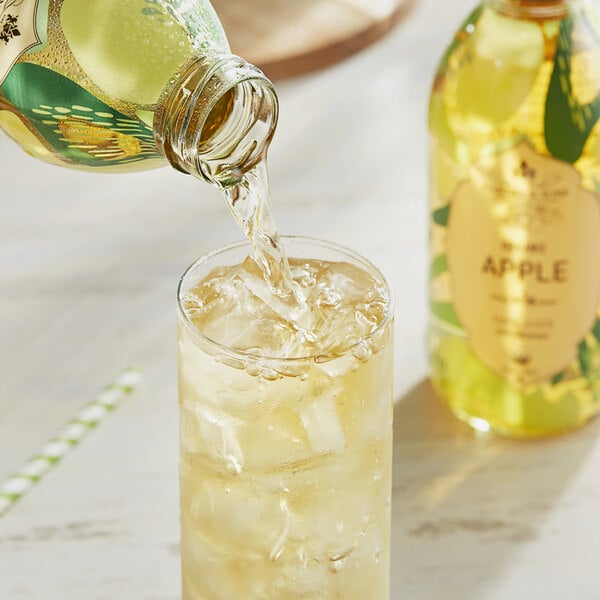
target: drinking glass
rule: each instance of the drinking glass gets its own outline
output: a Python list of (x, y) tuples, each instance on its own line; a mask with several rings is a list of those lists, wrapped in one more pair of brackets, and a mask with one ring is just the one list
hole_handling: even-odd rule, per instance
[[(184, 600), (258, 600), (297, 599), (389, 600), (390, 509), (392, 450), (392, 295), (385, 277), (368, 261), (349, 249), (325, 241), (295, 237), (283, 239), (287, 254), (298, 259), (329, 261), (357, 266), (387, 291), (384, 313), (372, 333), (332, 356), (319, 354), (287, 359), (273, 358), (262, 348), (243, 352), (232, 347), (238, 335), (236, 309), (228, 306), (222, 319), (223, 338), (232, 340), (231, 344), (218, 343), (194, 324), (194, 304), (189, 302), (190, 293), (198, 294), (197, 284), (218, 268), (240, 264), (250, 253), (249, 243), (234, 244), (206, 255), (191, 266), (181, 280), (178, 295), (179, 317), (180, 467), (182, 576)], [(264, 315), (259, 311), (251, 318), (258, 331)], [(345, 336), (345, 329), (333, 323), (332, 335)], [(219, 298), (195, 298), (196, 306)], [(238, 310), (247, 310), (246, 300), (240, 299)]]

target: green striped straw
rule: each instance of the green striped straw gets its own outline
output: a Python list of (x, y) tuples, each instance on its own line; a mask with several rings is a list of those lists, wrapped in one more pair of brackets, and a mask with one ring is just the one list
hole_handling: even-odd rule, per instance
[(74, 448), (80, 444), (84, 437), (118, 407), (125, 398), (135, 392), (142, 380), (141, 372), (137, 369), (129, 368), (122, 371), (115, 382), (105, 387), (99, 394), (96, 399), (84, 407), (76, 417), (67, 423), (65, 427), (53, 438), (18, 472), (6, 481), (0, 488), (0, 518), (5, 514), (24, 496), (54, 467)]

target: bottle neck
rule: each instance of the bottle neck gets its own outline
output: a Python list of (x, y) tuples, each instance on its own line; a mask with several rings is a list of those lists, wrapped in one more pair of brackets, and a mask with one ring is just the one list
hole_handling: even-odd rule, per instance
[(202, 56), (188, 66), (170, 87), (155, 116), (154, 133), (158, 149), (174, 168), (224, 188), (240, 183), (244, 174), (264, 158), (276, 127), (278, 118), (278, 99), (272, 84), (260, 70), (237, 56), (226, 54), (211, 54)]
[(580, 0), (484, 0), (484, 4), (489, 6), (495, 10), (504, 14), (520, 18), (544, 19), (555, 18), (560, 18), (565, 16), (571, 11), (573, 6), (580, 3)]

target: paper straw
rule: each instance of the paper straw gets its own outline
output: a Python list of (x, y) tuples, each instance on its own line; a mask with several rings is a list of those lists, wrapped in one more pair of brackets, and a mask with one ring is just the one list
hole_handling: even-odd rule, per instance
[(115, 410), (127, 396), (131, 395), (138, 387), (142, 378), (141, 373), (138, 369), (128, 368), (119, 375), (115, 382), (105, 387), (99, 394), (96, 399), (84, 407), (76, 417), (67, 423), (65, 427), (42, 448), (22, 469), (0, 486), (0, 518), (10, 510), (35, 485), (73, 449), (77, 446), (88, 433), (104, 420), (107, 415)]

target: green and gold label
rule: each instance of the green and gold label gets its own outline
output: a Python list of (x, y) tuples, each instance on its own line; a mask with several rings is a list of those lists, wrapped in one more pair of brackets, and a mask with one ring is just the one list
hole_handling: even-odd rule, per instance
[(554, 378), (575, 358), (582, 340), (594, 325), (600, 299), (600, 210), (597, 196), (582, 187), (579, 172), (568, 163), (536, 153), (527, 141), (522, 141), (516, 146), (499, 154), (483, 157), (471, 167), (469, 175), (455, 190), (447, 225), (447, 260), (454, 311), (467, 332), (471, 348), (486, 365), (518, 387)]
[(38, 31), (37, 16), (40, 0), (0, 0), (0, 84), (2, 84), (12, 67), (20, 57), (32, 48), (42, 43), (42, 39)]
[(21, 63), (14, 66), (2, 87), (2, 93), (7, 100), (47, 144), (54, 154), (71, 163), (89, 167), (112, 165), (126, 165), (150, 158), (161, 159), (155, 148), (152, 129), (139, 120), (133, 119), (115, 110), (91, 94), (85, 89), (56, 72), (34, 64)]

